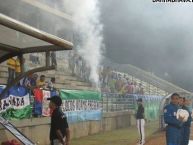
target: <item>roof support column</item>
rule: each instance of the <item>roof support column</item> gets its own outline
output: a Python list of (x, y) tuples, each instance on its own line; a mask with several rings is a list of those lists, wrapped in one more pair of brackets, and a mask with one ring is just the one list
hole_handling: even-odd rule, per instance
[(47, 51), (46, 54), (46, 67), (49, 67), (50, 65), (50, 51)]
[(21, 73), (24, 73), (24, 61), (23, 54), (19, 54), (18, 56), (20, 64), (21, 69)]

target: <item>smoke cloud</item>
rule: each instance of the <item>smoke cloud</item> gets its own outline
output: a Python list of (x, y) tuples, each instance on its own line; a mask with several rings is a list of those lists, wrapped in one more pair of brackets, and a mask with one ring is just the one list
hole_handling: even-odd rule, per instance
[[(102, 54), (104, 50), (102, 31), (103, 31), (103, 27), (100, 21), (100, 17), (99, 0), (79, 0), (81, 1), (73, 0), (58, 0), (54, 1), (52, 0), (48, 0), (36, 1), (37, 5), (44, 7), (42, 4), (46, 4), (47, 6), (52, 8), (66, 13), (72, 15), (72, 20), (66, 20), (65, 22), (63, 17), (60, 18), (55, 16), (51, 11), (51, 9), (48, 13), (49, 9), (40, 11), (37, 7), (33, 7), (28, 0), (17, 0), (13, 1), (17, 4), (14, 4), (12, 0), (8, 0), (5, 2), (1, 0), (2, 4), (0, 7), (0, 12), (4, 13), (12, 17), (28, 24), (39, 29), (58, 36), (67, 40), (73, 41), (73, 30), (74, 32), (74, 37), (78, 36), (80, 41), (76, 43), (75, 48), (78, 52), (81, 57), (85, 60), (90, 68), (90, 80), (96, 85), (100, 84), (99, 83), (98, 68), (100, 64), (102, 58)], [(60, 52), (61, 55), (65, 53)]]
[(101, 0), (101, 10), (102, 22), (104, 25), (104, 40), (107, 52), (105, 56), (109, 57), (116, 62), (125, 64), (128, 63), (134, 65), (143, 69), (147, 71), (152, 72), (156, 75), (177, 85), (188, 90), (192, 91), (193, 81), (192, 75), (193, 67), (192, 63), (193, 59), (193, 48), (192, 50), (193, 42), (192, 40), (193, 36), (192, 26), (193, 20), (193, 15), (192, 11), (193, 5), (190, 3), (153, 3), (152, 0), (147, 0), (143, 1), (139, 0), (124, 0), (120, 1), (114, 0)]
[(75, 0), (66, 0), (64, 5), (66, 5), (69, 11), (72, 15), (74, 27), (75, 34), (78, 34), (80, 38), (79, 38), (81, 41), (75, 45), (76, 48), (78, 52), (85, 60), (90, 67), (91, 69), (90, 75), (90, 79), (95, 85), (99, 85), (99, 81), (98, 70), (102, 57), (102, 54), (104, 50), (103, 39), (102, 33), (103, 29), (103, 27), (101, 23), (100, 22), (100, 13), (99, 4), (98, 0), (83, 0), (79, 1)]

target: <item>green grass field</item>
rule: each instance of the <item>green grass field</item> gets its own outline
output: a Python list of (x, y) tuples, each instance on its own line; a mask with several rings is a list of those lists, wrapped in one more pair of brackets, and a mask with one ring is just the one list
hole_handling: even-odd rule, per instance
[[(71, 145), (135, 145), (137, 141), (138, 137), (138, 135), (137, 128), (134, 126), (132, 127), (121, 129), (116, 130), (102, 133), (85, 137), (80, 138), (78, 139), (74, 139), (71, 141)], [(159, 126), (158, 127), (158, 122), (151, 122), (145, 125), (147, 126), (145, 128), (146, 138), (149, 138), (153, 133), (157, 131)]]

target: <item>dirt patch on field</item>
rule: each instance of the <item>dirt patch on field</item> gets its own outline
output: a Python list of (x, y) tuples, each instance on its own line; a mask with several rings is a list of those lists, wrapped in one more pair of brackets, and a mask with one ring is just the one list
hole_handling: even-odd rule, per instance
[(157, 133), (151, 136), (151, 138), (149, 138), (145, 144), (146, 145), (166, 145), (166, 143), (165, 132), (163, 131), (158, 133)]

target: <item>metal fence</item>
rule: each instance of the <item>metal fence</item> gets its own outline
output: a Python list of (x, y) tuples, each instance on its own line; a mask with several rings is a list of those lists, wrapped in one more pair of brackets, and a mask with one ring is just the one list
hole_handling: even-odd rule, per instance
[(107, 112), (124, 111), (132, 111), (136, 112), (137, 106), (137, 102), (135, 101), (139, 98), (142, 98), (143, 100), (143, 105), (145, 109), (145, 116), (147, 120), (158, 120), (160, 112), (160, 104), (163, 98), (163, 96), (149, 95), (130, 94), (125, 94), (123, 95), (115, 93), (102, 93), (102, 104), (103, 112)]
[(123, 95), (115, 93), (103, 93), (102, 96), (103, 96), (102, 98), (102, 102), (103, 112), (109, 112), (120, 111), (134, 109), (135, 107), (135, 99), (134, 95), (130, 95), (130, 94)]

